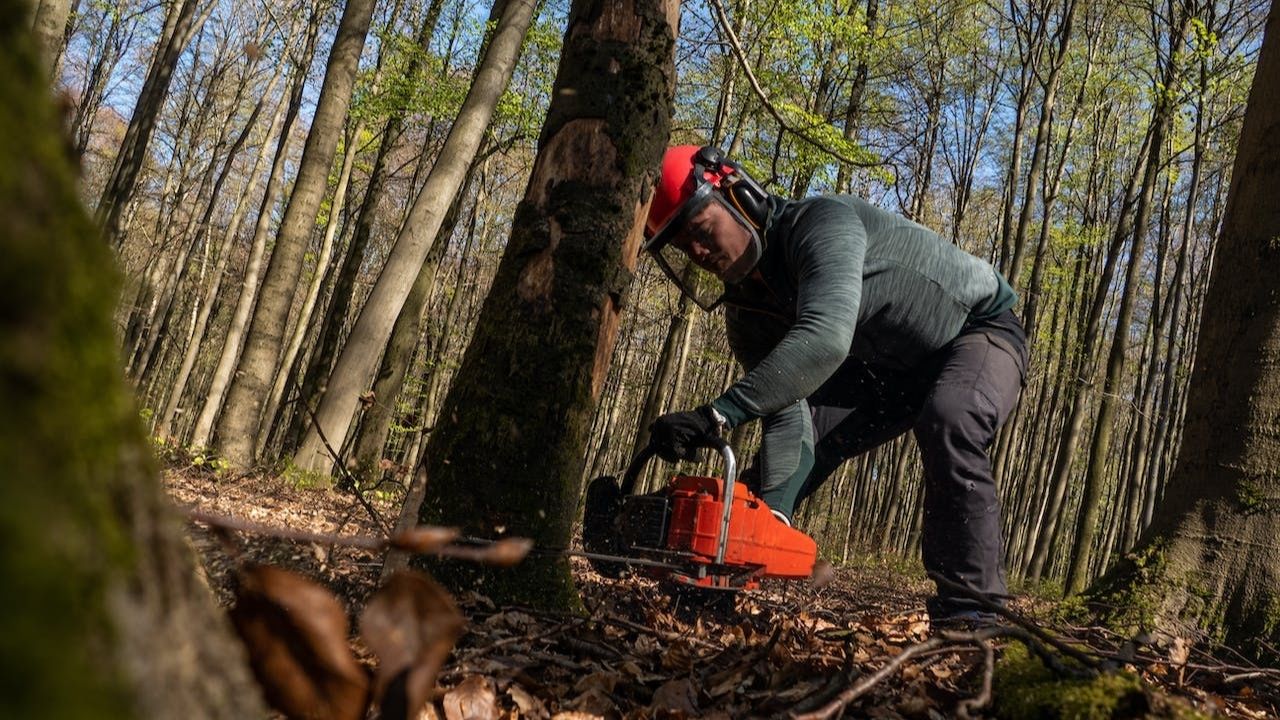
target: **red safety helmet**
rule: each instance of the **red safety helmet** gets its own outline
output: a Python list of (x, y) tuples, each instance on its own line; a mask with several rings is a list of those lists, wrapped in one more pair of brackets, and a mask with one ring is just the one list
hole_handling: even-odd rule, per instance
[(705, 309), (712, 309), (719, 299), (707, 300), (705, 291), (708, 284), (705, 280), (691, 280), (687, 260), (669, 249), (671, 240), (687, 222), (710, 202), (717, 201), (723, 204), (741, 225), (748, 229), (752, 238), (750, 251), (757, 262), (762, 252), (760, 231), (766, 223), (769, 210), (766, 191), (746, 174), (740, 166), (724, 157), (717, 147), (685, 145), (668, 148), (663, 159), (661, 173), (646, 220), (644, 249), (653, 255), (663, 270), (680, 288), (683, 292)]

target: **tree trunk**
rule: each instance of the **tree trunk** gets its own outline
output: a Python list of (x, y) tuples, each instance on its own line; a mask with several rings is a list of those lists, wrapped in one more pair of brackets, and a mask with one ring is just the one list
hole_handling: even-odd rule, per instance
[(333, 464), (320, 435), (339, 443), (346, 436), (358, 408), (359, 396), (369, 388), (395, 323), (441, 225), (443, 217), (459, 189), (496, 106), (513, 72), (537, 3), (532, 0), (508, 0), (473, 83), (437, 159), (350, 334), (332, 372), (313, 423), (320, 425), (309, 429), (293, 460), (298, 467), (327, 472)]
[(337, 183), (334, 189), (319, 253), (300, 308), (296, 313), (297, 320), (281, 358), (278, 362), (274, 380), (263, 410), (260, 428), (255, 449), (255, 457), (263, 457), (266, 453), (268, 440), (287, 387), (294, 370), (295, 361), (306, 337), (312, 315), (321, 292), (325, 277), (332, 258), (336, 235), (344, 210), (360, 137), (363, 132), (364, 122), (357, 122), (349, 134)]
[[(1154, 189), (1161, 169), (1161, 157), (1174, 110), (1172, 98), (1163, 92), (1155, 110), (1143, 181), (1134, 213), (1135, 219), (1129, 224), (1134, 233), (1123, 289), (1115, 325), (1116, 329), (1108, 358), (1097, 418), (1095, 424), (1083, 493), (1081, 517), (1074, 544), (1065, 588), (1068, 593), (1080, 592), (1086, 585), (1102, 495), (1105, 465), (1108, 459), (1115, 420), (1116, 403), (1125, 366), (1131, 324), (1139, 290), (1138, 272), (1143, 264), (1143, 254)], [(1176, 26), (1170, 28), (1169, 42), (1170, 52), (1160, 88), (1174, 88), (1181, 73), (1179, 55), (1190, 20), (1189, 10), (1183, 5)], [(1121, 226), (1126, 226), (1122, 217)]]
[[(203, 342), (204, 334), (219, 292), (236, 237), (249, 205), (250, 198), (255, 194), (262, 167), (270, 151), (272, 137), (279, 133), (284, 115), (286, 103), (282, 98), (276, 109), (247, 178), (245, 186), (241, 189), (218, 251), (218, 258), (212, 273), (213, 277), (202, 301), (193, 326), (192, 339), (184, 349), (184, 355), (167, 402), (158, 420), (156, 434), (162, 437), (172, 435), (172, 421), (177, 412), (188, 381)], [(261, 104), (267, 101), (274, 90), (277, 74), (259, 102), (246, 126), (246, 133), (253, 125), (254, 119), (260, 110)]]
[(314, 54), (321, 17), (320, 8), (315, 6), (308, 22), (302, 57), (293, 69), (294, 74), (287, 106), (277, 142), (277, 148), (259, 210), (240, 292), (204, 402), (191, 437), (191, 445), (204, 448), (210, 444), (215, 422), (223, 406), (224, 393), (231, 382), (240, 354), (244, 333), (257, 298), (260, 272), (273, 209), (283, 187), (283, 177), (290, 141), (301, 104), (309, 66)]
[[(1077, 4), (1076, 0), (1066, 0), (1057, 33), (1058, 44), (1050, 62), (1049, 74), (1044, 83), (1040, 117), (1033, 146), (1031, 162), (1027, 175), (1026, 189), (1021, 210), (1011, 243), (1013, 256), (1006, 270), (1009, 284), (1017, 288), (1017, 281), (1021, 274), (1026, 246), (1026, 237), (1033, 209), (1037, 199), (1041, 174), (1049, 147), (1049, 135), (1059, 79), (1066, 64)], [(1041, 221), (1047, 225), (1049, 221), (1047, 214)]]
[(1280, 366), (1280, 295), (1275, 290), (1274, 268), (1280, 265), (1280, 207), (1274, 201), (1274, 189), (1280, 181), (1280, 147), (1273, 140), (1280, 132), (1280, 107), (1272, 100), (1280, 90), (1280, 9), (1271, 7), (1253, 85), (1246, 110), (1206, 303), (1213, 311), (1201, 316), (1200, 347), (1191, 380), (1182, 452), (1150, 531), (1144, 535), (1137, 556), (1142, 562), (1126, 561), (1090, 591), (1096, 599), (1121, 599), (1123, 607), (1141, 611), (1139, 617), (1113, 618), (1187, 638), (1187, 625), (1272, 663), (1280, 658), (1280, 547), (1280, 476), (1276, 472), (1276, 458), (1280, 456), (1280, 436), (1274, 431), (1280, 407), (1276, 368)]
[(243, 652), (198, 575), (180, 522), (163, 498), (136, 411), (121, 375), (111, 312), (117, 284), (109, 269), (114, 261), (79, 202), (76, 179), (31, 36), (20, 21), (27, 8), (15, 0), (0, 2), (0, 127), (23, 141), (0, 143), (0, 219), (6, 224), (0, 235), (0, 306), (6, 308), (0, 326), (0, 399), (0, 462), (8, 478), (0, 508), (6, 551), (0, 554), (0, 574), (22, 582), (22, 591), (8, 593), (0, 627), (4, 640), (0, 661), (6, 669), (5, 711), (9, 717), (216, 718), (262, 717), (266, 714), (243, 660)]
[(375, 4), (374, 0), (347, 0), (329, 56), (324, 79), (290, 199), (286, 207), (246, 337), (245, 346), (232, 381), (218, 428), (218, 444), (228, 462), (244, 468), (253, 462), (263, 409), (278, 363), (297, 288), (303, 257), (315, 224), (317, 212), (327, 188), (328, 176), (345, 120)]
[[(624, 4), (594, 0), (576, 0), (571, 7), (559, 69), (525, 199), (518, 205), (511, 235), (473, 337), (446, 400), (419, 471), (430, 480), (430, 494), (421, 507), (421, 520), (462, 526), (469, 534), (526, 536), (547, 547), (567, 546), (572, 529), (591, 420), (610, 362), (623, 301), (633, 273), (655, 172), (668, 139), (674, 78), (673, 53), (678, 4), (669, 0), (639, 0)], [(437, 570), (453, 586), (472, 587), (479, 572), (489, 595), (547, 606), (576, 605), (576, 594), (565, 558), (529, 559), (514, 569), (491, 572), (458, 564), (442, 564)]]
[(436, 238), (396, 322), (372, 387), (374, 402), (365, 413), (359, 427), (353, 447), (353, 465), (363, 472), (373, 471), (381, 458), (395, 413), (395, 407), (413, 356), (413, 351), (420, 338), (424, 316), (427, 311), (440, 264), (445, 254), (476, 171), (483, 158), (483, 153), (469, 167), (461, 189), (446, 213)]
[(63, 45), (65, 32), (71, 7), (71, 0), (38, 0), (33, 14), (32, 31), (36, 37), (41, 59), (50, 75), (54, 74)]
[(198, 31), (213, 10), (213, 2), (196, 18), (197, 0), (175, 0), (166, 17), (166, 23), (146, 78), (141, 89), (123, 141), (97, 207), (97, 215), (105, 237), (111, 245), (118, 246), (123, 240), (123, 212), (132, 199), (154, 129), (179, 57), (194, 34)]
[[(338, 349), (338, 342), (347, 324), (347, 316), (356, 292), (356, 278), (365, 259), (365, 251), (374, 230), (374, 219), (387, 188), (387, 180), (392, 171), (387, 162), (403, 132), (406, 109), (399, 105), (387, 118), (365, 189), (347, 247), (333, 284), (333, 290), (311, 354), (298, 396), (302, 411), (295, 415), (284, 445), (288, 447), (297, 447), (301, 434), (311, 427), (310, 410), (319, 405)], [(427, 54), (443, 4), (443, 0), (432, 0), (419, 29), (415, 43), (419, 52), (412, 55), (403, 75), (410, 82), (422, 82), (420, 70), (421, 56)], [(420, 159), (415, 172), (426, 163)]]

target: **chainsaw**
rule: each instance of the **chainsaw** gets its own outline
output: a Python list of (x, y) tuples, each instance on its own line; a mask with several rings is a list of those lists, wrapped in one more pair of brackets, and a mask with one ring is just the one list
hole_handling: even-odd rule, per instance
[(719, 437), (711, 444), (724, 459), (724, 478), (673, 474), (662, 489), (649, 494), (634, 494), (639, 475), (657, 450), (650, 444), (634, 458), (620, 481), (609, 475), (591, 480), (586, 489), (582, 538), (585, 552), (581, 553), (601, 575), (616, 578), (635, 570), (656, 578), (695, 588), (733, 591), (757, 588), (763, 578), (803, 579), (812, 576), (817, 554), (815, 540), (778, 519), (764, 502), (737, 479), (736, 461), (730, 445)]

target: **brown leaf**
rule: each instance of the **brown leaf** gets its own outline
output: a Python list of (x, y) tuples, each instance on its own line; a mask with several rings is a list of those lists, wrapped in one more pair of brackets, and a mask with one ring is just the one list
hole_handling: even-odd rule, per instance
[(426, 554), (435, 553), (455, 540), (460, 534), (460, 530), (455, 528), (432, 526), (418, 526), (393, 535), (390, 540), (391, 547), (415, 553)]
[(512, 684), (506, 691), (518, 709), (522, 717), (532, 720), (546, 720), (549, 714), (543, 702), (526, 691), (519, 684)]
[(697, 693), (688, 677), (668, 681), (657, 689), (648, 707), (653, 714), (661, 714), (689, 717), (698, 717)]
[(511, 567), (522, 561), (533, 547), (533, 541), (526, 538), (510, 538), (497, 541), (491, 544), (481, 558), (482, 562), (499, 567)]
[(813, 570), (810, 577), (810, 586), (814, 589), (821, 589), (828, 585), (835, 577), (835, 571), (834, 567), (830, 562), (823, 559), (819, 559), (815, 563)]
[(464, 620), (447, 592), (423, 573), (408, 570), (396, 572), (369, 602), (360, 617), (361, 636), (379, 659), (375, 693), (380, 700), (383, 718), (414, 717), (429, 698), (434, 688), (436, 675), (462, 631)]
[(236, 591), (236, 604), (230, 613), (234, 626), (248, 649), (251, 667), (269, 703), (290, 718), (302, 718), (342, 720), (363, 718), (368, 701), (368, 677), (353, 655), (347, 642), (348, 625), (345, 611), (329, 591), (304, 577), (275, 567), (251, 565), (240, 569)]
[(443, 700), (443, 704), (446, 720), (498, 720), (501, 714), (496, 704), (497, 698), (489, 680), (483, 676), (472, 675), (446, 694)]

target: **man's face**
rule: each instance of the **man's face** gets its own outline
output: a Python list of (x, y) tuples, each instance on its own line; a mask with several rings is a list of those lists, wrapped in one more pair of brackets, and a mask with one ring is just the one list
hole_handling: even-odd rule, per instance
[(727, 208), (718, 202), (712, 201), (688, 220), (684, 226), (672, 239), (672, 244), (687, 255), (698, 266), (722, 279), (743, 274), (731, 272), (735, 264), (744, 258), (751, 240), (750, 232), (734, 218)]

